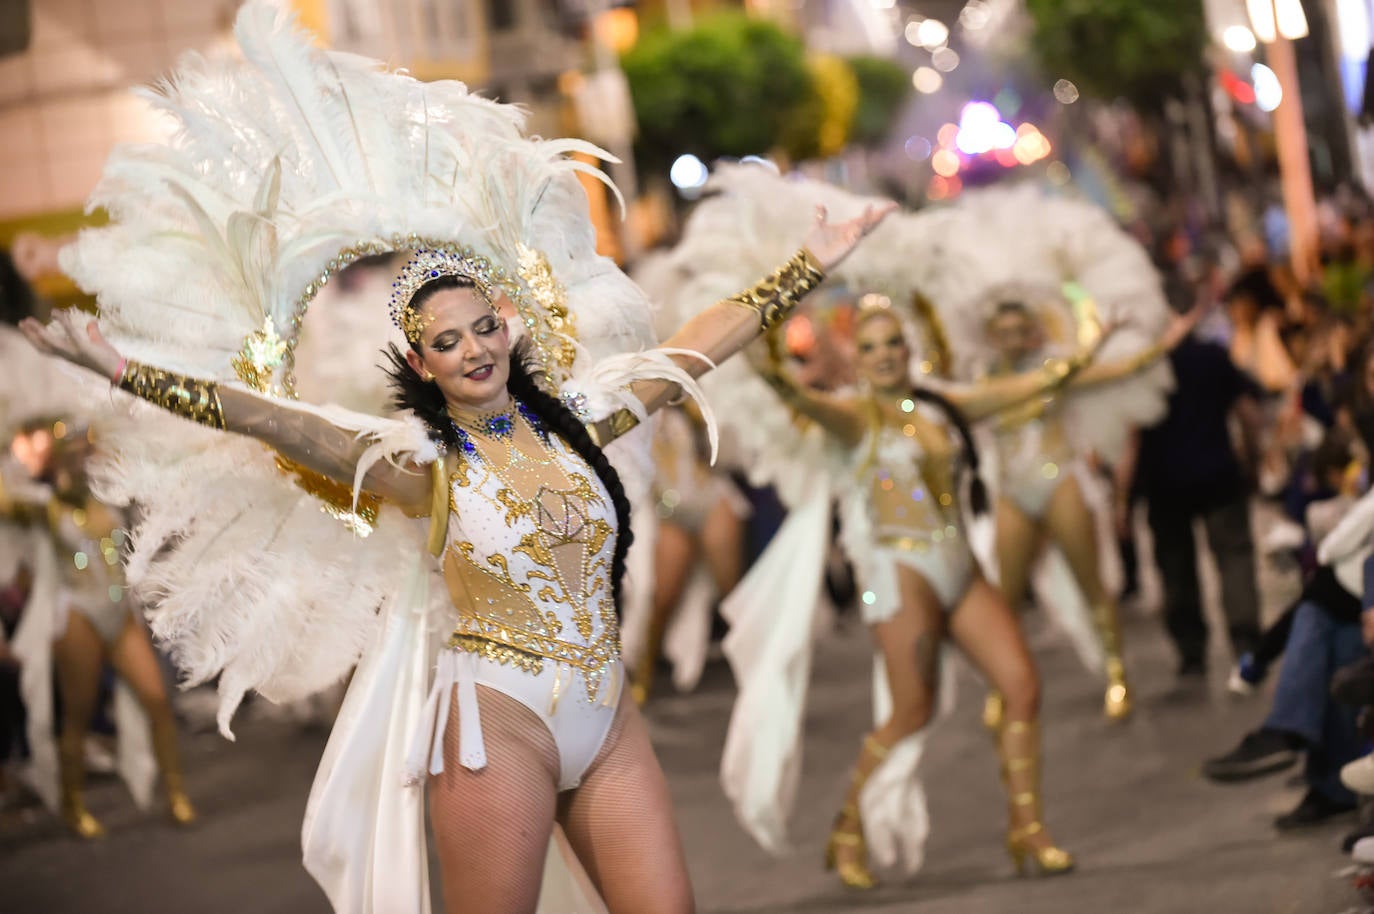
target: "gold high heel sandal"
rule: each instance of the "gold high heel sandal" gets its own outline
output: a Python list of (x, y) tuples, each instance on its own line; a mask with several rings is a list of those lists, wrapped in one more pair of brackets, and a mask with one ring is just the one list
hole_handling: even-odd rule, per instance
[(167, 723), (153, 728), (152, 736), (154, 753), (159, 766), (168, 803), (168, 814), (175, 825), (185, 827), (195, 822), (197, 817), (194, 807), (185, 790), (176, 731), (168, 712)]
[[(827, 842), (825, 857), (825, 869), (835, 871), (844, 885), (850, 888), (863, 890), (872, 889), (877, 883), (868, 868), (866, 844), (863, 833), (862, 818), (859, 808), (859, 800), (864, 785), (888, 754), (888, 748), (870, 734), (863, 740), (861, 757), (853, 775), (846, 802), (837, 817)], [(851, 849), (856, 859), (840, 859), (840, 849)]]
[(63, 821), (75, 836), (83, 840), (92, 840), (104, 837), (106, 832), (103, 826), (84, 806), (84, 746), (78, 744), (74, 750), (70, 746), (59, 744), (59, 754), (61, 798), (60, 810)]
[[(866, 864), (867, 854), (860, 815), (856, 806), (847, 803), (838, 816), (828, 839), (825, 855), (825, 866), (828, 871), (835, 871), (843, 884), (850, 888), (865, 890), (872, 889), (876, 883)], [(840, 860), (839, 855), (840, 848), (853, 848), (858, 860)]]
[(1110, 604), (1105, 604), (1093, 610), (1106, 656), (1106, 674), (1108, 683), (1104, 696), (1104, 715), (1110, 722), (1124, 721), (1132, 713), (1133, 707), (1122, 658), (1122, 641), (1119, 620), (1116, 607)]
[[(1006, 838), (1007, 851), (1019, 875), (1026, 875), (1028, 867), (1033, 870), (1032, 875), (1049, 876), (1067, 873), (1074, 869), (1075, 863), (1071, 855), (1049, 841), (1042, 820), (1039, 778), (1038, 726), (1035, 722), (1011, 721), (1004, 727), (998, 746), (1002, 761), (1002, 778), (1009, 795), (1010, 805), (1009, 816), (1011, 821)], [(1017, 825), (1025, 809), (1030, 811), (1030, 821)], [(1040, 835), (1045, 835), (1044, 843), (1033, 840)]]

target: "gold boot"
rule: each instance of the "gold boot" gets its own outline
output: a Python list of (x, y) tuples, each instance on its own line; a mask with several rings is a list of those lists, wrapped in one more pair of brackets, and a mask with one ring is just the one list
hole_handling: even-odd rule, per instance
[(153, 752), (160, 770), (168, 802), (168, 812), (173, 823), (179, 826), (188, 826), (196, 821), (196, 813), (194, 807), (185, 791), (174, 719), (169, 706), (151, 714)]
[(1005, 698), (1000, 692), (993, 690), (987, 694), (982, 714), (982, 722), (985, 728), (994, 734), (998, 733), (1004, 724), (1005, 714)]
[(1029, 866), (1034, 875), (1048, 876), (1066, 873), (1074, 869), (1074, 860), (1070, 854), (1053, 844), (1043, 826), (1040, 793), (1038, 723), (1013, 720), (1006, 724), (997, 743), (1002, 762), (1002, 776), (1010, 801), (1009, 824), (1006, 841), (1007, 850), (1018, 873), (1024, 876)]
[(68, 828), (79, 838), (86, 840), (98, 839), (105, 835), (105, 828), (84, 806), (84, 788), (85, 772), (83, 740), (79, 734), (76, 739), (63, 738), (59, 740), (60, 785), (61, 789), (61, 816)]
[[(851, 888), (865, 890), (873, 888), (876, 882), (867, 865), (867, 853), (859, 804), (863, 786), (888, 754), (888, 748), (870, 734), (864, 740), (847, 795), (845, 804), (838, 815), (827, 842), (825, 857), (826, 869), (835, 871), (844, 885)], [(841, 859), (841, 850), (849, 850), (853, 854)]]
[(1117, 607), (1112, 603), (1106, 603), (1092, 610), (1106, 655), (1105, 669), (1108, 683), (1104, 696), (1104, 714), (1107, 719), (1114, 722), (1122, 721), (1129, 717), (1133, 709), (1122, 656), (1122, 641)]

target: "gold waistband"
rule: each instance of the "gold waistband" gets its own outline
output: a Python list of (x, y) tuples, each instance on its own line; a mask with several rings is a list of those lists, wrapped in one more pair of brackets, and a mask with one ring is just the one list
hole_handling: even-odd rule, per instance
[(482, 656), (499, 664), (513, 666), (531, 674), (542, 673), (546, 659), (582, 671), (587, 682), (589, 696), (594, 696), (601, 677), (608, 665), (620, 656), (619, 632), (614, 630), (608, 631), (592, 644), (576, 644), (474, 616), (464, 616), (445, 643), (447, 647)]

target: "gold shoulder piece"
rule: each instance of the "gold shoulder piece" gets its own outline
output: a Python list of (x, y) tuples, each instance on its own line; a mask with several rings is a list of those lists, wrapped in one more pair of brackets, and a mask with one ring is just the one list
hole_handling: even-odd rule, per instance
[(427, 546), (430, 553), (437, 558), (443, 554), (447, 536), (449, 507), (450, 503), (448, 464), (447, 455), (442, 455), (429, 465), (431, 477), (431, 496), (430, 525)]

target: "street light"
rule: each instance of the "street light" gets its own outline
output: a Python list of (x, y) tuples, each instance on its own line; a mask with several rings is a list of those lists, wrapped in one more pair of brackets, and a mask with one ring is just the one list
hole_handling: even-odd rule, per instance
[(1302, 283), (1315, 278), (1320, 272), (1316, 208), (1308, 156), (1306, 129), (1302, 106), (1296, 59), (1292, 41), (1308, 35), (1308, 25), (1300, 0), (1245, 0), (1252, 30), (1258, 40), (1266, 45), (1266, 58), (1277, 80), (1279, 91), (1273, 117), (1284, 204), (1289, 219), (1290, 261), (1297, 279)]

